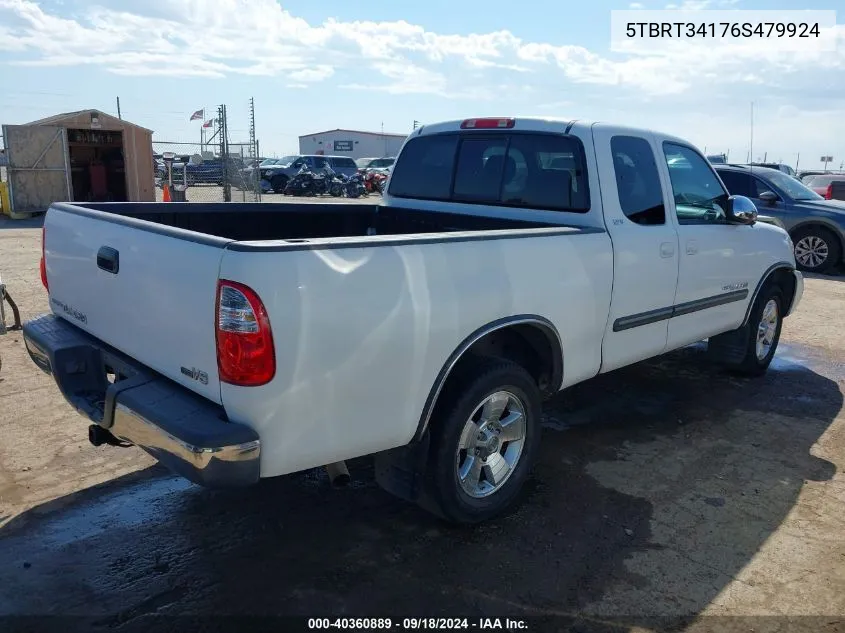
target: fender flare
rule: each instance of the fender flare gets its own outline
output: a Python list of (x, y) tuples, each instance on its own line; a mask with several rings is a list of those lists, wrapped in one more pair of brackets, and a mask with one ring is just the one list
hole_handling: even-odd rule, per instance
[(788, 262), (780, 261), (769, 267), (761, 277), (755, 289), (747, 306), (745, 315), (741, 327), (747, 326), (749, 320), (751, 311), (761, 290), (772, 276), (779, 270), (785, 270), (793, 274), (796, 268)]
[(428, 428), (438, 398), (452, 371), (464, 354), (477, 342), (489, 334), (498, 330), (517, 325), (532, 325), (538, 327), (546, 336), (552, 348), (552, 377), (551, 382), (555, 391), (559, 389), (563, 378), (563, 352), (561, 339), (558, 330), (551, 321), (541, 316), (533, 314), (523, 314), (502, 318), (487, 324), (477, 329), (465, 338), (450, 355), (438, 374), (427, 398), (415, 432), (411, 441), (419, 441), (424, 435)]

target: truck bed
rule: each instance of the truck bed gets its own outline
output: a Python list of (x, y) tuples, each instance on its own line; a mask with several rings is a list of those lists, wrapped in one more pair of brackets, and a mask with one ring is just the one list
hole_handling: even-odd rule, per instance
[(408, 209), (375, 204), (325, 203), (188, 203), (79, 203), (58, 205), (65, 211), (84, 213), (84, 209), (106, 212), (110, 215), (136, 219), (235, 241), (290, 240), (377, 235), (399, 235), (480, 230), (481, 231), (553, 227), (561, 225), (534, 221)]

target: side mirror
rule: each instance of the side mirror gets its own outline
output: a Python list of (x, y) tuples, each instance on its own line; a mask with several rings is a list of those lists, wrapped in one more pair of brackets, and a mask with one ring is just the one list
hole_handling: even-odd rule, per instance
[(778, 198), (777, 194), (771, 191), (766, 191), (759, 194), (759, 199), (765, 202), (768, 206), (772, 206), (777, 202)]
[(757, 220), (757, 209), (753, 202), (748, 198), (744, 196), (735, 195), (728, 198), (727, 204), (726, 219), (728, 224), (753, 225)]

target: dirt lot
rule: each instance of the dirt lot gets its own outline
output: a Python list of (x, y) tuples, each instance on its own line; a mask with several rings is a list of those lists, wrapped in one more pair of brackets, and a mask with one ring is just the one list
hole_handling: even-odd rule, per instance
[[(138, 449), (94, 448), (86, 440), (86, 423), (62, 400), (53, 382), (30, 363), (18, 331), (0, 337), (0, 616), (57, 614), (89, 616), (88, 624), (106, 628), (147, 627), (149, 615), (471, 616), (527, 617), (532, 630), (631, 630), (832, 631), (845, 629), (845, 415), (843, 411), (845, 278), (808, 279), (804, 303), (784, 328), (781, 348), (768, 376), (757, 380), (734, 379), (707, 365), (699, 346), (613, 373), (567, 391), (548, 406), (544, 450), (522, 505), (512, 515), (474, 529), (453, 529), (378, 490), (365, 463), (353, 465), (355, 482), (346, 490), (331, 490), (320, 471), (274, 480), (244, 491), (210, 492), (170, 476)], [(47, 309), (46, 295), (38, 280), (39, 223), (0, 223), (0, 272), (26, 319)]]

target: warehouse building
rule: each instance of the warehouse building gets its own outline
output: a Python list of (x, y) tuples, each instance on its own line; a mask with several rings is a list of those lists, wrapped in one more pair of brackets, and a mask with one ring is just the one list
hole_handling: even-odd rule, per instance
[(354, 159), (362, 158), (396, 156), (408, 135), (402, 134), (378, 133), (362, 131), (338, 129), (316, 133), (299, 136), (299, 150), (301, 154), (311, 154), (348, 156)]

